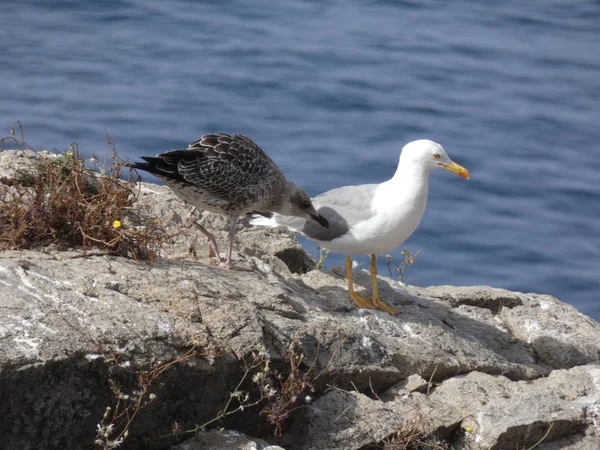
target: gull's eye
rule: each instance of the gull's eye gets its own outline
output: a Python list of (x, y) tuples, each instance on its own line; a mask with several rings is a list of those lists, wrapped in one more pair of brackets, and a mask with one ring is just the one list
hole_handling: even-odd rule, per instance
[(434, 153), (433, 156), (435, 159), (440, 159), (441, 157), (441, 155), (437, 153)]
[(302, 208), (306, 209), (310, 207), (311, 205), (310, 201), (304, 201), (302, 204)]

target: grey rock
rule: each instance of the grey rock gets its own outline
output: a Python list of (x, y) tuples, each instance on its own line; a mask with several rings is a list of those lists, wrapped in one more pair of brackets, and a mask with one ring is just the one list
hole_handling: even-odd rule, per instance
[(543, 441), (537, 448), (541, 450), (598, 450), (600, 443), (600, 436), (598, 433), (598, 427), (594, 425), (590, 425), (578, 433), (555, 440), (551, 442)]
[[(136, 416), (125, 444), (138, 449), (146, 439), (157, 448), (168, 448), (173, 441), (157, 437), (169, 434), (174, 422), (189, 430), (218, 416), (244, 372), (242, 361), (261, 348), (270, 354), (272, 365), (285, 372), (292, 343), (298, 344), (304, 356), (301, 370), (312, 372), (314, 392), (302, 392), (316, 399), (289, 414), (282, 440), (285, 449), (357, 449), (392, 437), (408, 426), (468, 448), (504, 449), (534, 445), (552, 425), (543, 445), (552, 450), (587, 444), (598, 438), (600, 339), (600, 325), (554, 297), (483, 287), (414, 287), (380, 276), (380, 296), (402, 311), (396, 318), (380, 311), (357, 310), (347, 298), (346, 281), (337, 269), (308, 271), (314, 264), (291, 235), (239, 225), (235, 246), (255, 269), (251, 272), (229, 271), (212, 266), (203, 235), (185, 224), (190, 211), (165, 188), (142, 183), (139, 208), (159, 218), (170, 236), (161, 259), (151, 264), (107, 256), (101, 252), (3, 251), (0, 256), (0, 432), (7, 449), (91, 448), (106, 407), (115, 403), (108, 381), (107, 356), (114, 359), (124, 386), (134, 384), (138, 373), (174, 359), (195, 346), (206, 356), (174, 364), (155, 384), (157, 399)], [(218, 425), (249, 434), (268, 429), (257, 407), (229, 417)], [(201, 221), (226, 240), (225, 220), (203, 212)], [(368, 294), (369, 274), (358, 270), (355, 280), (358, 290)], [(9, 159), (3, 151), (0, 160), (0, 174)]]
[(409, 375), (405, 380), (403, 380), (394, 387), (390, 388), (390, 392), (393, 392), (397, 394), (401, 393), (403, 391), (409, 393), (416, 391), (421, 392), (427, 392), (427, 389), (431, 387), (430, 383), (417, 374)]
[(306, 449), (326, 449), (330, 450), (345, 449), (358, 449), (369, 444), (374, 444), (392, 434), (404, 421), (400, 410), (380, 401), (370, 399), (366, 395), (356, 392), (333, 389), (320, 398), (314, 404), (305, 407), (295, 419), (288, 441), (284, 443), (285, 448)]
[(521, 305), (522, 303), (519, 293), (513, 292), (503, 289), (493, 288), (485, 286), (471, 286), (465, 287), (443, 286), (433, 286), (424, 291), (430, 296), (444, 300), (450, 303), (453, 307), (457, 307), (461, 305), (468, 305), (489, 310), (496, 315), (503, 307), (510, 308)]
[[(574, 307), (563, 303), (548, 295), (523, 294), (524, 305), (502, 311), (501, 318), (511, 334), (530, 345), (538, 361), (554, 368), (566, 368), (587, 363), (591, 361), (597, 361), (600, 356), (599, 349), (593, 338), (597, 335), (598, 323), (590, 318), (579, 314)], [(535, 310), (535, 314), (530, 313)]]
[(13, 151), (0, 151), (0, 183), (5, 185), (10, 186), (17, 182), (33, 170), (37, 161), (42, 157), (47, 156), (52, 154), (48, 152), (36, 152), (32, 150), (17, 150)]
[(550, 442), (560, 437), (579, 434), (585, 429), (593, 425), (600, 408), (600, 366), (582, 366), (566, 370), (555, 370), (547, 377), (532, 381), (522, 381), (514, 382), (502, 377), (494, 377), (486, 374), (474, 373), (446, 381), (430, 396), (431, 401), (449, 403), (462, 412), (470, 414), (461, 423), (462, 428), (471, 427), (461, 442), (464, 449), (494, 448), (499, 449), (528, 448), (544, 438), (544, 442)]
[(600, 366), (582, 366), (567, 370), (556, 370), (549, 377), (531, 381), (512, 381), (505, 377), (474, 372), (444, 380), (429, 396), (421, 393), (399, 394), (391, 401), (383, 402), (360, 393), (334, 390), (319, 398), (314, 404), (305, 407), (295, 420), (289, 436), (290, 448), (313, 450), (324, 448), (332, 450), (357, 449), (367, 445), (375, 445), (386, 439), (392, 439), (396, 433), (404, 435), (418, 428), (423, 434), (445, 440), (456, 448), (467, 450), (528, 448), (542, 440), (548, 448), (564, 448), (574, 442), (600, 442), (600, 435), (597, 424), (600, 412)]
[(212, 430), (208, 432), (198, 433), (195, 437), (175, 446), (171, 447), (171, 450), (285, 450), (277, 445), (271, 445), (265, 441), (260, 439), (250, 437), (244, 434), (234, 430)]

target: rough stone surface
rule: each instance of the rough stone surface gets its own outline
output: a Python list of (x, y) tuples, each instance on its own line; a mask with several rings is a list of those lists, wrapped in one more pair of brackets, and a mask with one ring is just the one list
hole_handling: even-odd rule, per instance
[(32, 150), (20, 150), (18, 151), (0, 151), (0, 183), (9, 186), (13, 184), (25, 174), (30, 173), (32, 168), (37, 160), (41, 157), (52, 155), (50, 152), (36, 152)]
[(504, 449), (527, 448), (544, 438), (547, 448), (566, 448), (574, 442), (595, 442), (596, 448), (600, 442), (597, 421), (600, 416), (600, 366), (588, 365), (566, 370), (556, 370), (548, 377), (535, 380), (514, 382), (504, 377), (474, 372), (448, 379), (441, 383), (428, 395), (417, 393), (398, 396), (391, 401), (383, 402), (360, 393), (337, 390), (331, 391), (303, 410), (295, 420), (290, 436), (290, 443), (293, 448), (310, 449), (338, 449), (357, 448), (380, 441), (416, 427), (427, 433), (433, 433), (460, 449)]
[[(157, 398), (132, 420), (129, 437), (120, 448), (167, 448), (179, 442), (170, 436), (175, 423), (186, 431), (217, 417), (244, 373), (241, 359), (262, 348), (270, 355), (272, 367), (287, 368), (291, 343), (300, 343), (304, 357), (301, 370), (314, 374), (312, 402), (295, 404), (298, 408), (290, 413), (281, 438), (276, 438), (256, 407), (211, 424), (238, 431), (288, 449), (361, 449), (395, 437), (400, 431), (413, 428), (464, 449), (509, 449), (530, 447), (548, 433), (539, 449), (599, 449), (598, 420), (600, 409), (600, 325), (553, 297), (485, 287), (414, 287), (380, 277), (380, 296), (402, 311), (396, 318), (379, 311), (357, 310), (347, 298), (346, 280), (334, 270), (308, 270), (312, 263), (289, 234), (239, 226), (235, 248), (255, 267), (253, 272), (226, 271), (207, 259), (208, 247), (199, 231), (184, 224), (190, 211), (163, 187), (143, 184), (139, 206), (160, 219), (172, 236), (159, 261), (149, 264), (108, 256), (100, 252), (6, 251), (0, 253), (0, 427), (3, 449), (93, 449), (96, 430), (107, 406), (116, 406), (109, 384), (108, 358), (115, 364), (124, 387), (135, 385), (139, 372), (179, 357), (195, 345), (205, 355), (172, 365), (155, 383)], [(204, 213), (201, 220), (225, 240), (224, 219)], [(369, 274), (360, 270), (356, 275), (358, 290), (368, 294)], [(11, 158), (0, 152), (0, 174), (6, 173)], [(241, 439), (265, 446), (260, 440), (235, 434)]]
[(250, 437), (242, 433), (232, 430), (212, 430), (206, 433), (199, 433), (193, 438), (172, 447), (171, 450), (285, 450), (281, 447), (276, 445), (271, 445), (265, 441), (260, 439)]

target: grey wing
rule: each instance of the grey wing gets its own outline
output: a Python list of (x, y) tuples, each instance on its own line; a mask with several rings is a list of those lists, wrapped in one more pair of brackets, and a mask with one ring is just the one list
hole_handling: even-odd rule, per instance
[(315, 221), (289, 217), (278, 217), (278, 224), (286, 226), (299, 232), (311, 239), (322, 241), (331, 241), (347, 233), (350, 228), (360, 222), (372, 218), (371, 203), (378, 185), (372, 184), (370, 185), (346, 186), (328, 191), (312, 199), (313, 203), (319, 214), (329, 222), (329, 228), (325, 228)]
[(187, 182), (200, 188), (215, 197), (227, 200), (234, 200), (239, 204), (250, 204), (271, 190), (275, 187), (282, 187), (285, 182), (285, 178), (277, 166), (260, 147), (249, 138), (238, 134), (231, 136), (223, 133), (207, 134), (189, 145), (187, 149), (164, 153), (157, 156), (167, 160), (176, 158), (178, 172)]

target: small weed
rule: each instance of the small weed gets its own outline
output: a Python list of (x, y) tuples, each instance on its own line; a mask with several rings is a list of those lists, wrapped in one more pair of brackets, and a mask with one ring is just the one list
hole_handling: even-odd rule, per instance
[(382, 446), (382, 450), (450, 450), (450, 444), (438, 438), (433, 434), (425, 434), (416, 427), (410, 425), (401, 429), (388, 438), (383, 441)]
[(527, 448), (526, 450), (532, 450), (536, 448), (541, 444), (543, 443), (550, 433), (554, 425), (554, 423), (551, 423), (544, 435), (533, 445)]
[(289, 348), (289, 369), (286, 374), (276, 371), (271, 371), (269, 378), (261, 379), (261, 389), (266, 399), (266, 404), (262, 409), (260, 413), (274, 429), (274, 433), (277, 437), (282, 435), (285, 422), (291, 413), (312, 400), (311, 394), (314, 393), (314, 382), (320, 374), (316, 375), (311, 374), (314, 364), (308, 369), (303, 368), (304, 355), (300, 343), (292, 342)]
[[(234, 414), (242, 412), (258, 405), (264, 400), (269, 392), (267, 388), (263, 385), (263, 381), (269, 378), (271, 370), (269, 356), (263, 351), (254, 351), (252, 355), (250, 363), (242, 359), (244, 366), (244, 372), (240, 380), (233, 391), (231, 392), (227, 401), (223, 408), (211, 419), (204, 423), (196, 426), (192, 429), (184, 430), (178, 422), (174, 421), (171, 427), (171, 433), (166, 435), (160, 436), (158, 440), (168, 439), (172, 437), (179, 438), (186, 434), (203, 432), (208, 427)], [(252, 398), (251, 392), (243, 390), (243, 386), (251, 373), (255, 373), (252, 378), (252, 383), (259, 387), (259, 393), (258, 397)]]
[[(262, 404), (260, 413), (273, 428), (274, 435), (281, 437), (285, 423), (290, 415), (294, 411), (311, 402), (314, 391), (313, 384), (319, 376), (329, 370), (333, 360), (338, 350), (334, 349), (334, 353), (327, 366), (318, 374), (312, 374), (314, 364), (306, 369), (303, 362), (304, 358), (300, 343), (292, 342), (289, 348), (289, 353), (285, 358), (290, 365), (282, 371), (272, 368), (270, 356), (264, 351), (253, 352), (250, 363), (243, 359), (244, 367), (244, 373), (236, 387), (230, 394), (229, 398), (223, 409), (219, 410), (214, 418), (189, 430), (182, 430), (178, 423), (174, 422), (171, 436), (177, 437), (187, 433), (197, 433), (203, 431), (209, 426), (231, 415)], [(252, 373), (251, 381), (258, 391), (257, 395), (255, 389), (243, 390), (243, 385)]]
[(383, 450), (450, 450), (450, 443), (438, 438), (435, 433), (425, 431), (427, 419), (418, 409), (412, 417), (412, 418), (403, 423), (396, 432), (381, 442), (377, 447)]
[(157, 364), (149, 370), (138, 373), (136, 386), (128, 393), (124, 392), (115, 375), (115, 369), (122, 364), (128, 364), (120, 361), (120, 357), (104, 353), (104, 358), (109, 367), (109, 383), (116, 402), (115, 407), (107, 407), (101, 421), (97, 425), (95, 445), (103, 450), (109, 450), (118, 447), (128, 438), (130, 429), (137, 415), (145, 408), (158, 398), (151, 390), (156, 381), (168, 368), (189, 358), (206, 356), (194, 347), (183, 355), (170, 362)]
[(3, 137), (5, 138), (0, 138), (0, 146), (4, 146), (6, 142), (10, 142), (14, 145), (17, 145), (19, 149), (33, 149), (26, 143), (24, 135), (24, 130), (21, 122), (16, 120), (15, 124), (18, 124), (20, 131), (21, 139), (16, 137), (15, 128), (13, 127), (10, 128), (9, 136)]
[[(218, 411), (217, 416), (201, 425), (196, 426), (195, 430), (189, 430), (197, 432), (204, 430), (206, 427), (233, 414), (258, 405), (265, 398), (264, 393), (264, 389), (260, 390), (259, 398), (252, 400), (250, 392), (241, 390), (243, 385), (251, 372), (255, 373), (252, 379), (253, 383), (260, 384), (257, 380), (262, 380), (269, 376), (270, 370), (270, 359), (266, 353), (261, 352), (254, 352), (252, 356), (252, 361), (249, 363), (243, 360), (244, 366), (244, 373), (233, 392), (231, 392), (228, 401), (222, 410)], [(237, 406), (234, 405), (234, 400)]]
[(397, 430), (397, 431), (381, 441), (367, 445), (363, 449), (374, 450), (450, 450), (454, 448), (449, 442), (438, 437), (436, 433), (431, 431), (427, 417), (417, 408), (412, 414), (405, 416), (403, 422)]
[(329, 250), (325, 249), (324, 250), (321, 246), (317, 245), (317, 249), (319, 250), (319, 257), (317, 261), (316, 262), (316, 268), (317, 270), (323, 268), (324, 264), (325, 261), (329, 253)]
[[(417, 250), (414, 254), (405, 249), (401, 250), (402, 259), (399, 265), (395, 263), (393, 270), (398, 273), (398, 280), (404, 283), (404, 274), (408, 267), (416, 262), (416, 256), (420, 253), (422, 249)], [(392, 256), (388, 254), (385, 256), (390, 278), (393, 278), (391, 265), (392, 261)]]
[[(243, 358), (244, 372), (223, 408), (219, 410), (213, 418), (186, 431), (177, 421), (173, 421), (170, 433), (157, 438), (156, 441), (174, 438), (179, 439), (187, 434), (204, 432), (208, 427), (232, 415), (263, 404), (260, 413), (274, 429), (274, 435), (281, 436), (285, 422), (292, 412), (312, 401), (313, 384), (319, 376), (329, 370), (339, 349), (335, 349), (327, 366), (317, 375), (311, 374), (316, 360), (310, 368), (303, 367), (304, 356), (299, 343), (293, 342), (289, 348), (289, 368), (282, 372), (272, 368), (269, 354), (263, 350), (253, 352), (249, 361)], [(100, 351), (109, 367), (109, 384), (115, 399), (116, 406), (106, 408), (103, 418), (97, 425), (96, 446), (103, 450), (108, 450), (118, 447), (127, 439), (132, 425), (139, 412), (158, 399), (157, 395), (151, 391), (160, 376), (170, 367), (192, 357), (199, 357), (213, 359), (218, 355), (218, 351), (206, 354), (201, 353), (194, 347), (181, 356), (170, 362), (157, 364), (149, 370), (138, 373), (136, 386), (126, 393), (119, 384), (116, 375), (120, 367), (128, 366), (128, 361), (121, 361), (121, 356), (108, 352), (84, 331), (79, 332), (88, 337)], [(254, 386), (254, 389), (243, 388), (249, 379)]]

